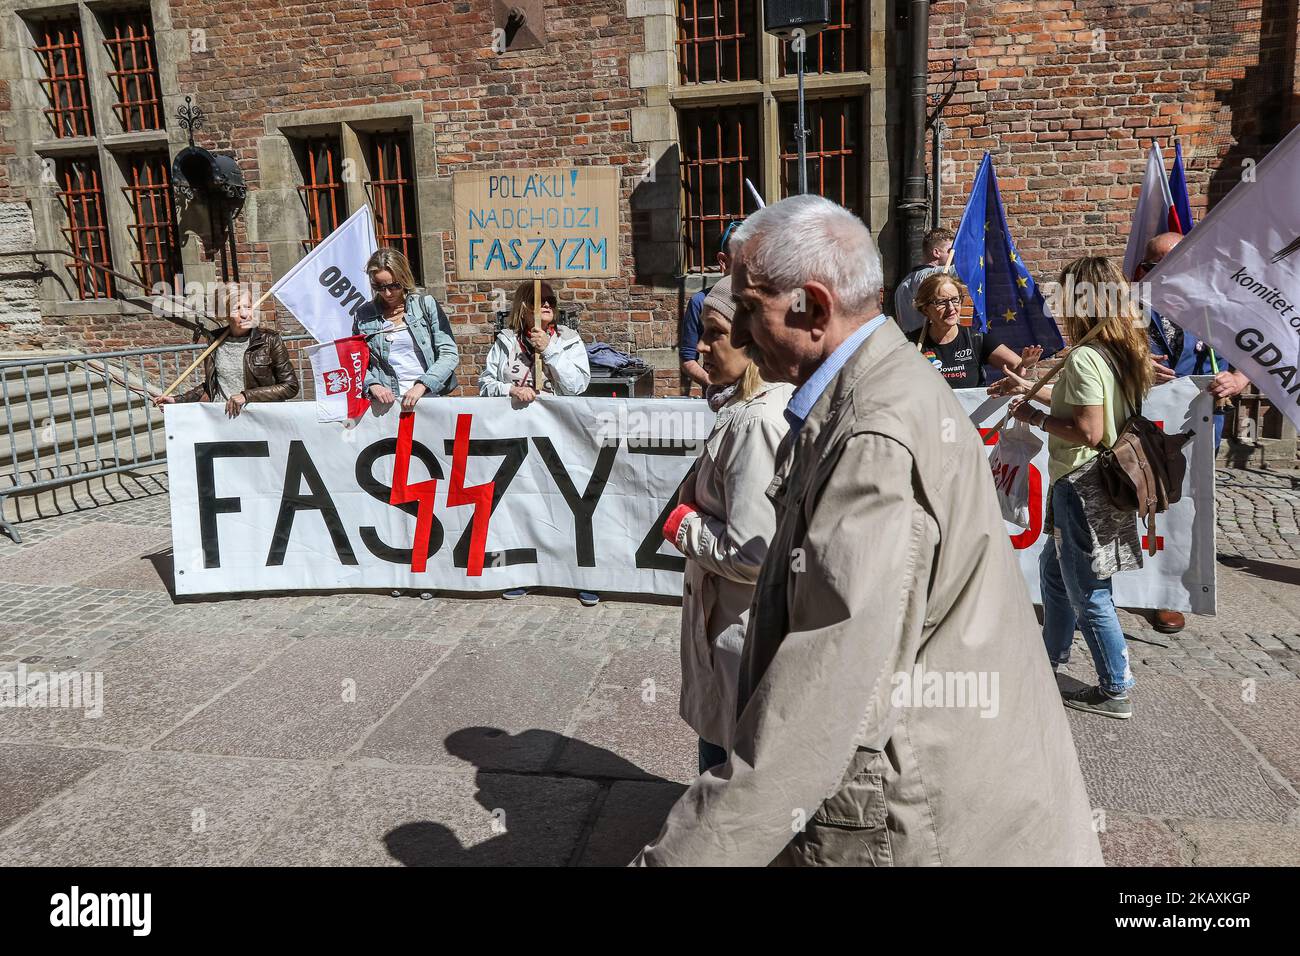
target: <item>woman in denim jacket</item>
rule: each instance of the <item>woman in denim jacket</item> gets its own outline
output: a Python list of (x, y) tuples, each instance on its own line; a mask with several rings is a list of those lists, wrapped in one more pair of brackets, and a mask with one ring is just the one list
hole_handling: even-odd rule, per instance
[(356, 333), (366, 337), (370, 358), (365, 384), (370, 397), (377, 403), (390, 405), (400, 399), (402, 412), (412, 412), (420, 398), (447, 394), (457, 387), (455, 372), (459, 362), (459, 354), (444, 313), (432, 296), (414, 295), (415, 283), (408, 260), (401, 252), (384, 247), (373, 254), (365, 266), (375, 298), (357, 310)]

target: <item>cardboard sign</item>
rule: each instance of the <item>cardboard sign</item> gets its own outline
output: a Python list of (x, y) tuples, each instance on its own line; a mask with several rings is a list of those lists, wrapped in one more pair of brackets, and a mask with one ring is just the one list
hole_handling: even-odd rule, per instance
[(561, 279), (615, 277), (619, 275), (619, 170), (607, 167), (567, 167), (458, 172), (452, 177), (455, 215), (456, 276), (462, 280), (524, 280), (536, 277)]

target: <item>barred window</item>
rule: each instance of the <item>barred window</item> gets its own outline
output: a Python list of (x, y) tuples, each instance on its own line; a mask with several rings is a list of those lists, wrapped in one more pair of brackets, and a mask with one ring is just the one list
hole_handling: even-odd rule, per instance
[(50, 123), (55, 136), (59, 138), (91, 136), (94, 132), (94, 122), (89, 95), (81, 28), (78, 20), (74, 17), (37, 23), (33, 27), (36, 43), (34, 50), (42, 65), (44, 76), (40, 81), (50, 105), (43, 110)]
[(720, 81), (757, 79), (761, 31), (756, 0), (679, 0), (677, 45), (680, 80), (683, 84)]
[(689, 272), (714, 269), (722, 235), (731, 221), (743, 218), (748, 204), (746, 177), (760, 189), (760, 163), (761, 145), (757, 104), (742, 104), (732, 106), (680, 111), (678, 115), (682, 150), (682, 173), (685, 195), (684, 229)]
[(171, 283), (181, 272), (180, 251), (175, 222), (173, 195), (170, 182), (170, 164), (166, 153), (129, 155), (122, 163), (127, 184), (123, 190), (131, 204), (134, 221), (128, 227), (132, 235), (137, 258), (131, 262), (140, 280), (150, 287), (158, 283)]
[[(863, 168), (860, 138), (862, 127), (861, 98), (852, 97), (840, 99), (807, 100), (805, 110), (806, 126), (810, 131), (807, 143), (808, 192), (825, 197), (862, 216), (862, 186)], [(797, 102), (786, 101), (780, 104), (782, 139), (781, 166), (781, 189), (783, 197), (798, 194), (798, 147), (794, 135), (797, 117)]]
[(304, 185), (298, 187), (307, 215), (308, 234), (303, 240), (304, 251), (309, 251), (337, 228), (347, 215), (346, 197), (341, 172), (341, 143), (339, 137), (322, 137), (305, 140), (301, 145), (301, 160)]
[(366, 185), (375, 216), (378, 246), (395, 248), (407, 257), (417, 282), (421, 279), (420, 249), (410, 142), (410, 136), (405, 133), (376, 133), (370, 137), (368, 161), (370, 178)]
[(109, 14), (104, 21), (105, 45), (112, 67), (107, 75), (118, 100), (114, 105), (124, 131), (161, 130), (164, 126), (156, 50), (149, 15), (145, 10)]
[[(829, 0), (830, 23), (824, 30), (806, 39), (804, 68), (807, 73), (826, 74), (864, 70), (865, 10), (864, 0)], [(791, 43), (783, 41), (779, 67), (781, 76), (797, 74), (797, 56)]]
[[(62, 230), (73, 253), (82, 259), (107, 268), (113, 265), (106, 223), (104, 197), (100, 167), (97, 158), (69, 158), (56, 161), (56, 174), (59, 186), (59, 200), (65, 211), (67, 225)], [(75, 276), (79, 299), (108, 298), (114, 296), (112, 276), (81, 261), (73, 260), (69, 270)]]

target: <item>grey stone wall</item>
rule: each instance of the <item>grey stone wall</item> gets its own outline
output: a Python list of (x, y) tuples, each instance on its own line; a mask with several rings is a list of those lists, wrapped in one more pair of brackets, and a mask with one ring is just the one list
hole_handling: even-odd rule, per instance
[(38, 284), (36, 278), (36, 264), (30, 254), (34, 247), (34, 228), (31, 210), (25, 202), (0, 202), (0, 351), (10, 350), (19, 339), (29, 343), (40, 333), (43, 322), (38, 300)]

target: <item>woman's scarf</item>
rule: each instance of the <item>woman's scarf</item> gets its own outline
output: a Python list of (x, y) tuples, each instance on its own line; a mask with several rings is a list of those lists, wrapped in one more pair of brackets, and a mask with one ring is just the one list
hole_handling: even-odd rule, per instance
[(726, 386), (711, 385), (706, 389), (705, 396), (711, 410), (715, 412), (720, 411), (735, 394), (739, 386), (739, 381)]

